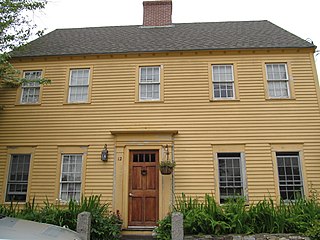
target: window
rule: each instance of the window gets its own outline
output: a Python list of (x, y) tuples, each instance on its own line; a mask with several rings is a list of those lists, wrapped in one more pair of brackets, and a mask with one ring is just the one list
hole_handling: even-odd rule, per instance
[(6, 201), (9, 202), (13, 201), (24, 202), (26, 201), (28, 185), (29, 170), (31, 154), (12, 154), (11, 157), (9, 169), (7, 186)]
[(86, 102), (88, 101), (89, 78), (90, 73), (90, 69), (71, 69), (70, 73), (69, 88), (69, 92), (68, 101), (69, 103)]
[(71, 200), (71, 199), (79, 201), (80, 200), (81, 188), (82, 165), (82, 154), (65, 154), (63, 155), (62, 156), (62, 167), (60, 183), (60, 200), (67, 201)]
[(282, 63), (283, 64), (266, 64), (266, 69), (268, 86), (269, 96), (271, 98), (289, 98), (289, 81), (287, 69), (287, 65)]
[(233, 69), (233, 65), (213, 65), (212, 68), (213, 94), (213, 98), (216, 99), (233, 99), (235, 94), (234, 93), (234, 80)]
[(20, 102), (24, 104), (28, 104), (29, 103), (34, 104), (39, 102), (40, 90), (40, 83), (33, 80), (37, 80), (41, 78), (42, 72), (43, 71), (24, 71), (24, 75), (23, 77), (27, 80), (31, 80), (28, 82), (26, 82), (22, 84), (21, 89), (21, 100)]
[(225, 202), (226, 199), (238, 196), (244, 196), (244, 180), (241, 159), (241, 153), (218, 153), (217, 155), (218, 159), (219, 177), (220, 204), (221, 203)]
[(298, 197), (303, 196), (303, 182), (301, 173), (299, 153), (297, 152), (277, 152), (276, 155), (278, 172), (280, 195), (283, 200), (294, 200)]
[(152, 66), (150, 67), (140, 67), (139, 78), (139, 100), (144, 101), (160, 100), (160, 66)]

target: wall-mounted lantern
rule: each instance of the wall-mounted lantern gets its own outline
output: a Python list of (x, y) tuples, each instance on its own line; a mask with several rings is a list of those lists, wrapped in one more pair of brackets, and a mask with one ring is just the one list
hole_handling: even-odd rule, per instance
[(101, 152), (101, 160), (103, 161), (107, 161), (108, 159), (108, 155), (107, 144), (105, 144), (104, 148)]

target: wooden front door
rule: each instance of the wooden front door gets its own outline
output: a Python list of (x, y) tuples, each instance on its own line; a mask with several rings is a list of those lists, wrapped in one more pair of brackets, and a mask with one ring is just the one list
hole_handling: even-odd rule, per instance
[(129, 219), (128, 226), (155, 226), (158, 220), (159, 208), (159, 186), (158, 181), (159, 175), (159, 171), (157, 167), (159, 159), (159, 154), (158, 150), (148, 150), (138, 151), (130, 151), (129, 183)]

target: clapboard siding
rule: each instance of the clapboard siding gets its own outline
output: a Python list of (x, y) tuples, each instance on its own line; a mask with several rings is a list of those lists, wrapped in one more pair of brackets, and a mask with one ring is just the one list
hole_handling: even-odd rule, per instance
[[(315, 75), (309, 53), (292, 51), (276, 52), (243, 54), (235, 52), (224, 54), (205, 53), (193, 54), (159, 54), (154, 56), (134, 55), (108, 57), (68, 58), (14, 62), (17, 69), (43, 69), (46, 77), (53, 83), (43, 86), (41, 105), (24, 105), (16, 104), (16, 89), (0, 89), (0, 104), (5, 106), (0, 113), (0, 172), (2, 177), (5, 173), (6, 146), (14, 146), (37, 145), (34, 161), (30, 195), (39, 195), (41, 200), (46, 196), (53, 202), (57, 197), (57, 176), (58, 146), (89, 146), (85, 168), (84, 195), (101, 194), (104, 200), (111, 201), (113, 197), (114, 177), (114, 137), (109, 131), (121, 129), (130, 130), (152, 129), (157, 130), (175, 129), (180, 133), (174, 137), (174, 157), (177, 164), (175, 172), (175, 190), (177, 194), (184, 193), (197, 196), (215, 192), (216, 170), (214, 166), (212, 144), (241, 143), (245, 144), (245, 158), (249, 200), (256, 201), (266, 196), (276, 197), (276, 185), (274, 181), (274, 168), (272, 162), (270, 144), (295, 142), (303, 144), (306, 181), (311, 187), (320, 191), (320, 117)], [(294, 99), (280, 100), (269, 100), (265, 94), (265, 84), (264, 80), (265, 62), (286, 62), (290, 68), (290, 81), (294, 81)], [(163, 66), (163, 102), (136, 102), (137, 67), (145, 65)], [(212, 64), (233, 64), (237, 79), (237, 99), (229, 101), (210, 101), (209, 88)], [(69, 68), (90, 67), (92, 71), (91, 93), (90, 104), (65, 104)], [(104, 144), (108, 144), (109, 160), (106, 164), (100, 160), (100, 154)], [(1, 195), (5, 188), (5, 180), (0, 182)], [(4, 197), (0, 195), (2, 202)]]
[(7, 179), (6, 173), (6, 169), (7, 155), (7, 151), (5, 146), (0, 146), (0, 190), (1, 188), (0, 195), (0, 199), (3, 201), (5, 197), (6, 187), (6, 177)]
[(56, 146), (38, 146), (32, 159), (31, 169), (31, 173), (30, 177), (31, 179), (30, 183), (29, 200), (35, 198), (38, 202), (42, 203), (46, 201), (47, 199), (51, 202), (55, 203), (58, 198), (56, 195), (56, 188), (57, 184), (60, 180), (60, 171), (58, 171), (57, 166), (59, 162), (58, 150)]

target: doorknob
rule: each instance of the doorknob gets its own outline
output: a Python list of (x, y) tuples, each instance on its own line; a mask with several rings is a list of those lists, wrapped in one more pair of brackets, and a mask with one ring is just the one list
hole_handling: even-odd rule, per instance
[(129, 197), (133, 197), (134, 195), (131, 193), (129, 193)]

